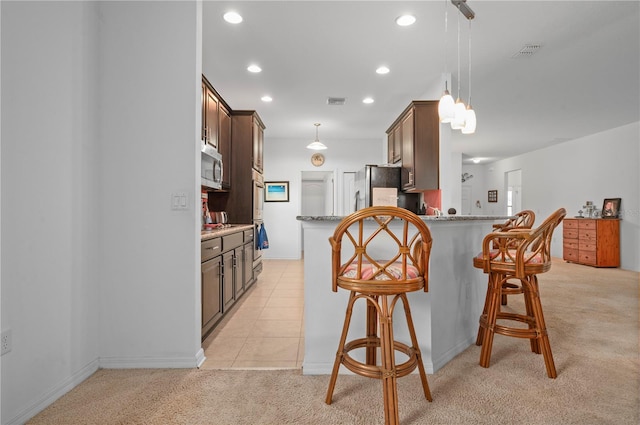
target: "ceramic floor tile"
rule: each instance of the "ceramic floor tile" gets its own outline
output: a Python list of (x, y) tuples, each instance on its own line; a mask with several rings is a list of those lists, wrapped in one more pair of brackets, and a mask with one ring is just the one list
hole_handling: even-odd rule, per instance
[(300, 338), (301, 326), (301, 322), (298, 320), (262, 320), (256, 322), (254, 328), (250, 333), (248, 338), (263, 337), (279, 337)]
[(205, 351), (205, 357), (213, 362), (221, 360), (235, 360), (245, 345), (247, 338), (237, 337), (228, 337), (218, 336), (213, 341), (211, 345)]
[(303, 311), (302, 307), (296, 307), (268, 308), (264, 308), (259, 316), (258, 320), (295, 320), (299, 322), (302, 322)]
[(263, 361), (297, 361), (298, 350), (300, 338), (248, 338), (239, 353), (236, 359), (238, 361), (256, 360)]

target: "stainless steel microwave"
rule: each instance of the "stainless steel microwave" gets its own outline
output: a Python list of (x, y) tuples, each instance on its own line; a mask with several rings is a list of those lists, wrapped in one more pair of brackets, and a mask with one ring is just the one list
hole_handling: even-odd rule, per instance
[(222, 155), (216, 151), (211, 145), (204, 143), (201, 149), (201, 185), (208, 188), (215, 189), (221, 189), (222, 185), (223, 171)]

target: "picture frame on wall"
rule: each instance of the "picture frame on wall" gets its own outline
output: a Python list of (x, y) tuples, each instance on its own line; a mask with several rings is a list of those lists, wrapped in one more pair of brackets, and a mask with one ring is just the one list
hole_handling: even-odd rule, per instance
[(264, 186), (265, 194), (264, 202), (289, 202), (289, 181), (274, 181), (270, 182), (265, 182), (265, 188)]
[(494, 202), (492, 203), (498, 202), (498, 191), (496, 190), (489, 190), (488, 193), (488, 202)]
[(621, 198), (604, 198), (603, 205), (601, 214), (602, 218), (618, 218), (619, 216), (621, 202)]

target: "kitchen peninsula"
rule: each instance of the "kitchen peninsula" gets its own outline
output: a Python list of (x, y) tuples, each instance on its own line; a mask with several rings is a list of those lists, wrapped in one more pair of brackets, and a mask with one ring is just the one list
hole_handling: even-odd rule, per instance
[[(413, 319), (425, 366), (428, 373), (433, 373), (475, 342), (479, 318), (483, 308), (487, 285), (487, 277), (479, 270), (474, 268), (472, 258), (481, 251), (484, 236), (492, 231), (492, 224), (506, 220), (509, 216), (421, 216), (426, 223), (432, 235), (433, 245), (430, 257), (429, 292), (420, 291), (408, 294)], [(297, 216), (302, 223), (304, 238), (304, 315), (305, 354), (302, 373), (309, 375), (331, 373), (348, 299), (348, 292), (343, 290), (334, 293), (331, 289), (331, 249), (328, 240), (343, 217), (337, 216)], [(409, 341), (403, 314), (396, 314), (394, 329), (395, 339), (401, 341)], [(364, 306), (356, 304), (352, 321), (352, 329), (365, 329)]]

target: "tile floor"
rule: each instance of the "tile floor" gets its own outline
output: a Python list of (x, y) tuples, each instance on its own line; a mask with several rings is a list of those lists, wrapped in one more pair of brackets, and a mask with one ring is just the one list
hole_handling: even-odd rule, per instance
[(290, 369), (302, 367), (304, 345), (303, 308), (304, 303), (303, 274), (303, 260), (263, 260), (263, 270), (257, 281), (237, 302), (202, 344), (206, 359), (201, 368), (208, 369)]

